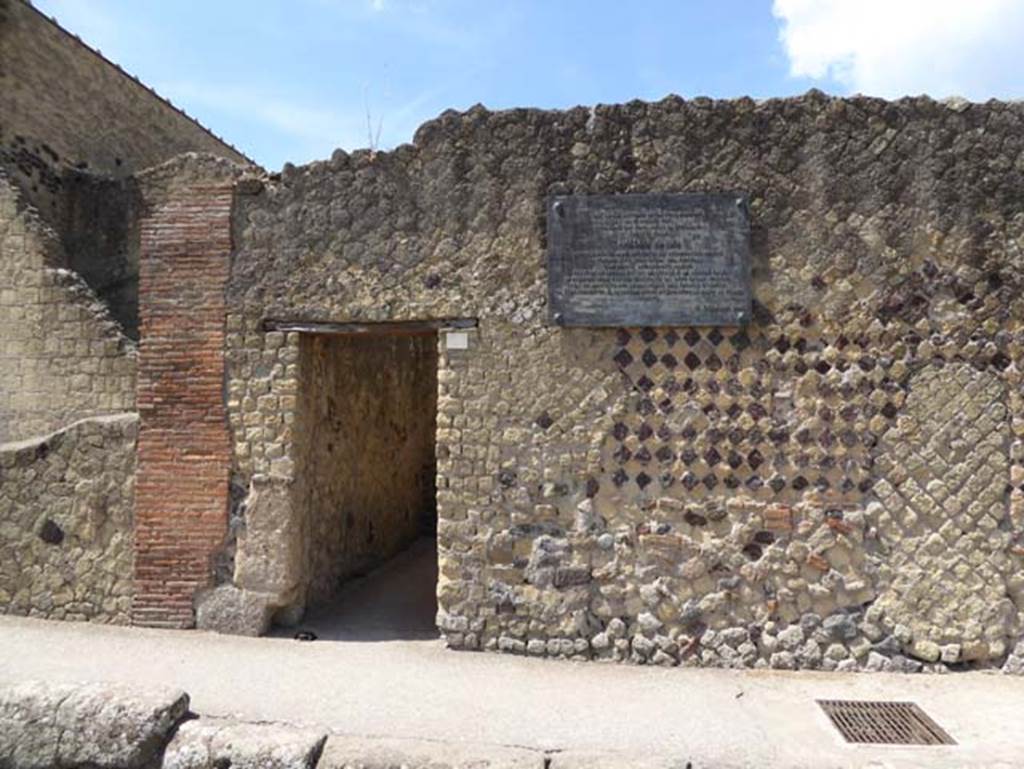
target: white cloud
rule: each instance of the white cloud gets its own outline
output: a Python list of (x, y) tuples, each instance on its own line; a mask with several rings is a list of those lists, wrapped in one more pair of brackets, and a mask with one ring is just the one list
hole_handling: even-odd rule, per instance
[(1021, 47), (1024, 40), (1024, 0), (774, 0), (773, 13), (781, 22), (780, 38), (787, 54), (792, 76), (834, 80), (851, 91), (888, 97), (925, 93), (938, 97), (959, 95), (980, 101), (991, 97), (1016, 98), (1024, 96)]

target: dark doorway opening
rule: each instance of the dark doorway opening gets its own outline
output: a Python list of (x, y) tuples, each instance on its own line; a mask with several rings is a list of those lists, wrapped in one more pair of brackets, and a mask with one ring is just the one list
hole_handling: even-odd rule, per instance
[(323, 639), (375, 640), (436, 637), (436, 467), (435, 448), (438, 352), (437, 331), (391, 324), (384, 331), (366, 330), (355, 333), (304, 333), (300, 338), (299, 381), (295, 429), (298, 495), (304, 514), (308, 586), (306, 615), (300, 627)]

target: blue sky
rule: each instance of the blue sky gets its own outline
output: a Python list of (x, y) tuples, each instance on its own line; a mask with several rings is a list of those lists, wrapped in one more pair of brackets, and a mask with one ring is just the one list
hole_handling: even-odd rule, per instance
[(557, 107), (660, 98), (672, 92), (685, 97), (784, 96), (816, 87), (832, 93), (861, 92), (887, 96), (927, 92), (939, 97), (957, 93), (974, 99), (1024, 97), (1018, 51), (1024, 32), (1024, 0), (472, 0), (36, 0), (35, 5), (271, 170), (329, 156), (334, 148), (389, 147), (410, 140), (417, 125), (448, 108), (464, 109), (479, 102), (492, 109), (520, 106)]

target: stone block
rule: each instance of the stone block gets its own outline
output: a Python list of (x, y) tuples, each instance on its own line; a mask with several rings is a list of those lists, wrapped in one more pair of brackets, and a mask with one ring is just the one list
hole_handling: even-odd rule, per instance
[(303, 571), (302, 546), (298, 516), (294, 514), (292, 504), (292, 483), (283, 480), (259, 475), (253, 478), (245, 504), (245, 528), (238, 536), (235, 560), (234, 583), (243, 589), (274, 596), (274, 602), (281, 606), (292, 602), (298, 590)]
[(55, 684), (27, 682), (0, 686), (0, 766), (12, 769), (52, 769), (56, 767), (91, 767), (95, 769), (150, 769), (155, 765), (174, 728), (187, 714), (189, 698), (182, 690), (164, 687), (138, 688), (112, 684)]
[(180, 727), (165, 751), (162, 769), (221, 769), (226, 766), (241, 769), (311, 769), (316, 766), (324, 747), (326, 733), (276, 724), (258, 724), (202, 719), (186, 722)]
[(201, 593), (196, 597), (196, 625), (199, 629), (215, 631), (221, 633), (251, 636), (259, 636), (266, 632), (269, 627), (274, 611), (268, 595), (245, 590), (232, 585), (225, 584)]
[(1002, 672), (1013, 675), (1024, 675), (1024, 639), (1016, 645), (1013, 651), (1008, 657), (1002, 669)]

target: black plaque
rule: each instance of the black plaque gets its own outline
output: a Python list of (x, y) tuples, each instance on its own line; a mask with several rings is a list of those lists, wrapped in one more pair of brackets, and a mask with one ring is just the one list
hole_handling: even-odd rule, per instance
[(624, 326), (739, 325), (747, 322), (751, 314), (751, 292), (748, 212), (745, 197), (733, 194), (625, 194), (552, 196), (548, 204), (548, 272), (550, 313), (554, 323), (569, 326)]

